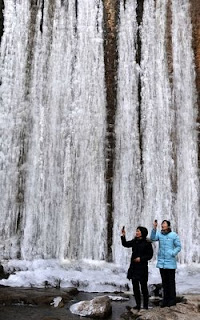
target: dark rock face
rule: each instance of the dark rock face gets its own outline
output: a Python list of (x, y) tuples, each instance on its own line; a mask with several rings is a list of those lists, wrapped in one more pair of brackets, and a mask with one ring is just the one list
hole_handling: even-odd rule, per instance
[(192, 29), (193, 31), (193, 47), (195, 60), (196, 70), (196, 82), (197, 90), (198, 98), (197, 96), (198, 102), (198, 118), (197, 120), (198, 124), (199, 140), (198, 138), (199, 144), (199, 158), (198, 156), (199, 162), (199, 169), (200, 167), (200, 2), (195, 0), (190, 0), (191, 6)]
[(1, 42), (1, 38), (3, 34), (4, 24), (4, 17), (3, 13), (4, 7), (4, 1), (2, 0), (0, 2), (0, 44)]
[(192, 20), (193, 36), (193, 47), (194, 51), (196, 68), (196, 73), (197, 75), (196, 80), (198, 93), (200, 96), (200, 2), (195, 0), (190, 0), (191, 4), (191, 16)]
[(105, 179), (107, 187), (106, 199), (107, 205), (107, 252), (106, 261), (112, 261), (112, 250), (113, 216), (113, 178), (114, 172), (115, 150), (115, 122), (117, 103), (117, 71), (118, 63), (117, 34), (119, 3), (117, 0), (104, 0), (104, 44), (104, 54), (105, 72), (106, 94), (106, 119), (107, 123), (105, 148), (106, 168)]

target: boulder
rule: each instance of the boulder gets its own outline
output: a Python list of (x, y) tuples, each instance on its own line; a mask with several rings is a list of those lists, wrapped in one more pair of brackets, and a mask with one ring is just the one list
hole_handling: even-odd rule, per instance
[(102, 297), (97, 297), (89, 301), (82, 301), (78, 303), (74, 304), (70, 307), (70, 311), (74, 314), (85, 317), (100, 318), (104, 318), (110, 314), (111, 314), (112, 310), (111, 302), (108, 296), (100, 296)]
[(183, 300), (184, 302), (179, 303), (175, 306), (162, 308), (158, 307), (153, 308), (148, 310), (142, 310), (139, 312), (133, 309), (129, 312), (133, 314), (130, 318), (130, 313), (128, 318), (125, 319), (149, 320), (200, 320), (200, 296), (198, 295), (186, 295)]
[(9, 273), (8, 275), (4, 270), (3, 266), (0, 264), (0, 280), (5, 279), (7, 279), (9, 277)]

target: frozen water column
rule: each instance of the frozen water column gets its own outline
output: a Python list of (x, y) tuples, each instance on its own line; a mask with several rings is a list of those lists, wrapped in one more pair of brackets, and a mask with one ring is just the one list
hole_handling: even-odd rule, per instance
[(114, 178), (114, 209), (113, 242), (114, 262), (122, 264), (126, 263), (128, 258), (128, 251), (121, 249), (120, 230), (124, 224), (127, 232), (127, 237), (134, 237), (135, 229), (140, 220), (142, 200), (141, 173), (141, 162), (139, 124), (139, 116), (138, 112), (139, 106), (138, 90), (139, 74), (139, 66), (136, 62), (136, 51), (137, 33), (138, 27), (136, 19), (136, 11), (137, 1), (121, 1), (120, 4), (118, 43), (118, 73), (117, 96), (117, 106), (115, 130), (116, 134), (116, 154)]
[(4, 232), (1, 236), (4, 243), (1, 253), (5, 257), (20, 257), (28, 259), (56, 257), (74, 259), (86, 258), (91, 259), (104, 259), (106, 243), (105, 221), (106, 209), (104, 175), (105, 100), (102, 21), (102, 2), (79, 1), (48, 1), (34, 2), (6, 0), (5, 4), (4, 19), (4, 31), (1, 48), (1, 99), (1, 122), (5, 128), (1, 138), (2, 154), (1, 188), (3, 209), (1, 215), (1, 226)]
[(173, 60), (173, 92), (174, 106), (176, 114), (176, 160), (177, 190), (175, 210), (177, 225), (176, 227), (181, 237), (183, 248), (180, 257), (181, 262), (189, 264), (193, 262), (199, 262), (200, 223), (199, 218), (200, 211), (199, 190), (198, 160), (197, 129), (197, 98), (195, 82), (194, 57), (192, 46), (192, 29), (190, 11), (190, 2), (187, 0), (172, 1), (172, 16), (173, 22), (172, 26)]

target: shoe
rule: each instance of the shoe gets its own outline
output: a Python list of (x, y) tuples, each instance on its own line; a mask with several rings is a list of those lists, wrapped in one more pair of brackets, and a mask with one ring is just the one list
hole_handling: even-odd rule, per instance
[(132, 307), (127, 305), (126, 308), (128, 311), (135, 310), (139, 311), (141, 309), (137, 307), (139, 306)]
[(129, 306), (126, 306), (126, 309), (129, 311), (133, 308)]
[(136, 305), (136, 306), (131, 309), (136, 310), (140, 311), (140, 307)]
[(133, 313), (139, 312), (140, 311), (140, 307), (136, 306), (130, 309), (132, 310), (129, 310)]
[(166, 303), (161, 303), (160, 307), (163, 308), (168, 307), (168, 304)]
[(134, 314), (136, 314), (140, 313), (141, 310), (137, 308), (131, 308), (130, 312)]
[(170, 303), (169, 302), (168, 307), (175, 306), (176, 306), (176, 303)]

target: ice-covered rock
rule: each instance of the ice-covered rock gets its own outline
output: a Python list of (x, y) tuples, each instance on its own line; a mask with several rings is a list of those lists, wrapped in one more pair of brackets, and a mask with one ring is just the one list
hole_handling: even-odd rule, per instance
[(50, 304), (56, 308), (59, 307), (59, 308), (64, 307), (64, 304), (62, 300), (62, 297), (58, 297), (54, 298), (52, 303)]
[(101, 297), (97, 297), (89, 301), (82, 301), (72, 305), (70, 308), (70, 311), (74, 314), (76, 314), (80, 316), (87, 317), (99, 318), (103, 318), (108, 315), (112, 312), (112, 309), (111, 302), (108, 296), (99, 296)]
[(120, 296), (116, 296), (110, 295), (108, 296), (110, 300), (115, 301), (128, 301), (129, 299), (130, 298)]

